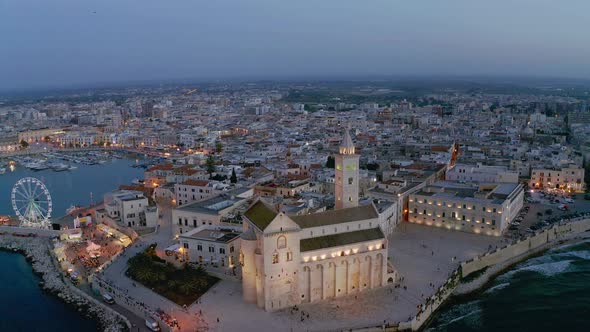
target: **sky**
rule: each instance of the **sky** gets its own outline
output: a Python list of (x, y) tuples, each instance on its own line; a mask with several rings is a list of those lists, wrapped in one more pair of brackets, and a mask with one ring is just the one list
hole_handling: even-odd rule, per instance
[(470, 75), (590, 78), (590, 0), (235, 0), (0, 0), (0, 90), (86, 86), (95, 84), (150, 80), (193, 79), (197, 81), (243, 79), (293, 79), (365, 76), (419, 76)]

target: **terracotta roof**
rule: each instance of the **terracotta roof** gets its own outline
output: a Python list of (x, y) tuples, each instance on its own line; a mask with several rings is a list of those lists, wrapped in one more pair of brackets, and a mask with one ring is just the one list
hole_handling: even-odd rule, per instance
[(171, 164), (166, 164), (156, 165), (149, 168), (148, 171), (163, 170), (173, 170), (173, 164), (169, 163)]
[(182, 183), (183, 185), (200, 186), (206, 186), (210, 183), (209, 182), (208, 180), (198, 180), (191, 179), (187, 180)]
[(436, 152), (448, 152), (450, 148), (446, 146), (432, 146), (431, 149), (431, 151)]
[(248, 209), (243, 215), (249, 219), (253, 224), (261, 230), (264, 230), (274, 219), (278, 213), (272, 208), (267, 205), (261, 201), (258, 201)]
[(362, 242), (370, 241), (384, 238), (384, 235), (379, 227), (369, 229), (350, 232), (305, 239), (300, 241), (300, 251), (303, 252), (327, 248), (340, 246)]
[(293, 216), (289, 217), (302, 228), (308, 228), (358, 221), (378, 218), (378, 213), (373, 206), (372, 204), (367, 205), (335, 210), (330, 210), (323, 212), (304, 215)]

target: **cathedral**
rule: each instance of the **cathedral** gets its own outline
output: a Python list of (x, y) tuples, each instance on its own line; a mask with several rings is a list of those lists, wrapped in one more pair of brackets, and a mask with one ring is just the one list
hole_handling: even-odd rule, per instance
[(335, 209), (307, 215), (289, 216), (258, 200), (245, 213), (244, 231), (241, 237), (241, 246), (242, 280), (244, 300), (268, 311), (273, 311), (308, 302), (314, 302), (355, 293), (382, 286), (394, 279), (393, 272), (388, 271), (387, 237), (383, 233), (378, 211), (373, 204), (359, 206), (359, 159), (349, 133), (346, 131), (336, 158), (335, 199)]

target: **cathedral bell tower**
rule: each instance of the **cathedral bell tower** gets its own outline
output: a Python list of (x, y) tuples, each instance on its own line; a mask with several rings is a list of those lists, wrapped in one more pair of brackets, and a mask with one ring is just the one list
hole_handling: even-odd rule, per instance
[(345, 130), (344, 136), (339, 149), (339, 153), (335, 157), (335, 208), (340, 209), (358, 206), (359, 194), (359, 155), (355, 154), (355, 148), (348, 130)]

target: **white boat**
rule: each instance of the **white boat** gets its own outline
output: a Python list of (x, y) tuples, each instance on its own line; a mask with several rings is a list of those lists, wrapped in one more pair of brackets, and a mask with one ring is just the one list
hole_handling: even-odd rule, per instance
[(0, 168), (0, 175), (1, 175), (6, 173), (6, 169), (4, 168)]
[(40, 170), (44, 170), (50, 168), (45, 163), (41, 162), (33, 162), (26, 165), (25, 166), (33, 170), (40, 171)]
[(61, 164), (56, 164), (52, 166), (52, 168), (53, 170), (58, 172), (62, 171), (66, 171), (70, 169), (68, 165), (67, 164), (59, 163)]

